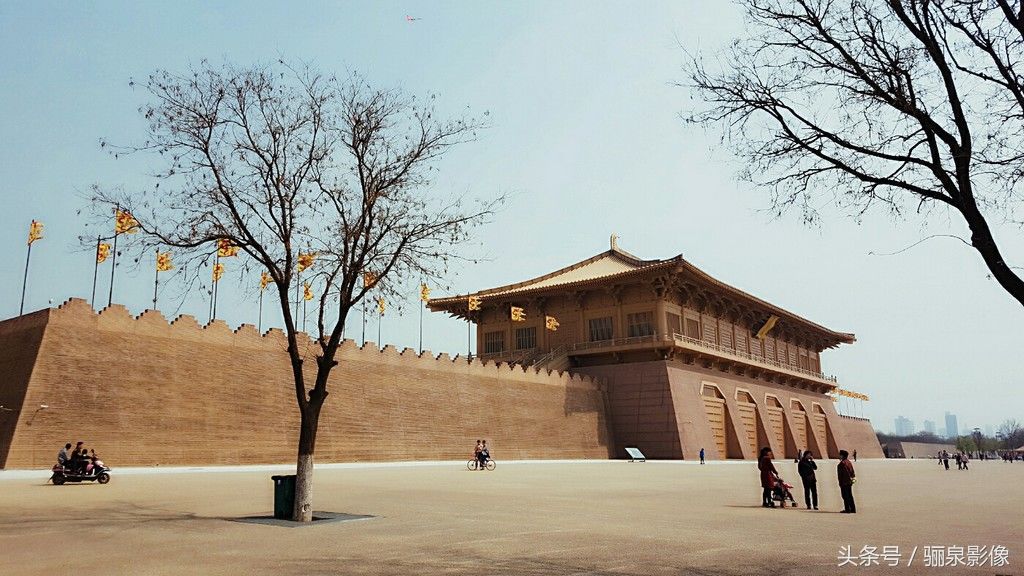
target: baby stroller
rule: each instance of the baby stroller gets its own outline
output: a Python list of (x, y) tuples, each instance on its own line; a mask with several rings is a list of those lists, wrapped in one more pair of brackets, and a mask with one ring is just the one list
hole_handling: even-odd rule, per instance
[(772, 495), (773, 500), (779, 502), (780, 507), (785, 507), (787, 500), (790, 502), (792, 507), (796, 507), (797, 503), (794, 498), (791, 492), (793, 485), (786, 483), (780, 476), (776, 475)]

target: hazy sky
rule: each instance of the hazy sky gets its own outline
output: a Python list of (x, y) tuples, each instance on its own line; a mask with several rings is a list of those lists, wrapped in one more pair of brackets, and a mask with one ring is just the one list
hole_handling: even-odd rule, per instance
[[(514, 203), (478, 232), (476, 251), (489, 259), (450, 274), (450, 292), (462, 293), (534, 277), (606, 250), (610, 233), (619, 234), (621, 247), (643, 258), (683, 256), (717, 278), (830, 328), (856, 333), (858, 342), (823, 354), (823, 370), (838, 376), (841, 386), (871, 395), (862, 412), (880, 429), (891, 430), (896, 415), (942, 423), (944, 410), (958, 413), (961, 425), (983, 426), (1022, 416), (1020, 326), (1024, 311), (989, 278), (977, 254), (954, 239), (935, 239), (894, 256), (884, 256), (935, 232), (965, 235), (963, 225), (940, 214), (931, 221), (897, 222), (882, 214), (868, 215), (860, 224), (834, 216), (819, 229), (804, 228), (797, 215), (771, 221), (765, 193), (735, 180), (738, 163), (713, 135), (685, 125), (678, 116), (695, 103), (681, 82), (685, 48), (714, 50), (745, 30), (732, 3), (679, 1), (636, 4), (585, 2), (306, 3), (183, 3), (5, 3), (0, 5), (0, 188), (4, 204), (0, 240), (9, 255), (0, 273), (0, 318), (17, 315), (29, 220), (43, 220), (46, 238), (34, 246), (26, 310), (90, 295), (94, 255), (74, 250), (76, 236), (84, 232), (81, 195), (93, 184), (140, 186), (157, 160), (149, 156), (115, 160), (98, 148), (100, 137), (120, 143), (142, 142), (146, 129), (137, 111), (147, 94), (127, 84), (161, 67), (178, 72), (203, 58), (240, 64), (277, 60), (310, 61), (326, 73), (360, 72), (381, 86), (399, 86), (414, 94), (436, 93), (441, 111), (487, 111), (493, 125), (480, 140), (453, 151), (440, 165), (437, 188), (476, 197), (512, 192)], [(222, 286), (217, 315), (232, 325), (256, 323), (255, 278), (243, 278), (230, 266)], [(424, 346), (435, 352), (466, 353), (466, 325), (444, 315), (427, 313)], [(114, 299), (139, 314), (152, 298), (151, 264), (136, 273), (120, 270)], [(384, 343), (417, 347), (418, 311), (413, 279), (404, 316), (387, 315), (381, 325)], [(1019, 228), (997, 228), (1006, 259), (1020, 265), (1024, 249)], [(199, 292), (188, 295), (180, 310), (206, 322), (209, 301)], [(169, 315), (179, 308), (171, 276), (159, 307)], [(105, 304), (108, 281), (101, 272), (98, 301)], [(346, 334), (359, 340), (360, 320), (354, 317)], [(369, 322), (367, 337), (376, 340), (376, 321)]]

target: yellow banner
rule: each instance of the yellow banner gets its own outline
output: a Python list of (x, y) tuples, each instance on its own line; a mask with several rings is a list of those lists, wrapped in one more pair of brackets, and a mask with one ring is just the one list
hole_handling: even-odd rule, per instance
[(133, 234), (137, 232), (139, 224), (130, 212), (118, 209), (115, 213), (115, 233), (120, 234), (124, 233)]
[(218, 256), (222, 258), (227, 257), (234, 257), (238, 255), (240, 248), (231, 244), (230, 240), (226, 239), (218, 239)]
[(762, 340), (766, 337), (769, 332), (775, 325), (780, 318), (772, 314), (765, 323), (757, 333), (756, 336), (757, 338)]
[(430, 289), (424, 282), (420, 286), (420, 297), (421, 301), (425, 302), (429, 301)]
[(307, 281), (304, 285), (304, 292), (303, 296), (305, 301), (309, 301), (313, 300), (314, 296), (309, 283)]
[(382, 297), (378, 297), (377, 300), (377, 305), (380, 315), (383, 316), (385, 312), (386, 307), (386, 303), (384, 298)]
[(212, 273), (212, 277), (214, 282), (218, 282), (223, 275), (224, 271), (224, 265), (220, 263), (216, 263), (213, 267)]
[(43, 223), (35, 220), (31, 220), (28, 238), (28, 245), (31, 246), (35, 241), (43, 238), (42, 234), (43, 232)]
[(267, 285), (272, 281), (271, 275), (266, 271), (262, 271), (260, 281), (260, 290), (261, 292), (266, 289)]
[(364, 286), (367, 289), (373, 288), (377, 282), (378, 278), (376, 274), (372, 272), (367, 271), (362, 273), (362, 278)]
[(109, 256), (111, 248), (111, 245), (107, 243), (101, 243), (97, 245), (96, 263), (103, 263)]
[(301, 272), (308, 268), (312, 267), (315, 261), (316, 256), (316, 252), (303, 253), (299, 252), (297, 259), (297, 271)]
[(512, 321), (517, 322), (522, 322), (526, 320), (525, 310), (521, 307), (512, 306), (510, 309), (510, 316)]
[(164, 272), (172, 270), (174, 268), (173, 264), (171, 260), (171, 252), (166, 252), (160, 253), (158, 250), (157, 254), (156, 265), (156, 270), (159, 272)]

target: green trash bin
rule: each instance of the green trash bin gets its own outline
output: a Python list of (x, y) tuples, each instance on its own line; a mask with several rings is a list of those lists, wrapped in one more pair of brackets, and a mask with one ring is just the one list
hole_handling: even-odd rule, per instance
[(295, 497), (296, 475), (276, 475), (271, 477), (274, 483), (274, 519), (291, 519), (293, 513)]

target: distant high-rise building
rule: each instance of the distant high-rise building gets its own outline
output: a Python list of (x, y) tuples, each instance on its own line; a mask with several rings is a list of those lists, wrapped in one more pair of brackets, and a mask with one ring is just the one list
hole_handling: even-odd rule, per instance
[(957, 416), (946, 411), (945, 416), (946, 430), (945, 437), (951, 438), (955, 437), (959, 435), (959, 429), (957, 423)]
[(898, 416), (895, 420), (895, 434), (898, 436), (906, 436), (914, 434), (914, 426), (912, 421), (902, 416)]
[(939, 438), (945, 438), (946, 436), (946, 429), (943, 427), (937, 429), (936, 434)]
[(928, 420), (923, 420), (923, 430), (928, 433), (933, 435), (936, 433), (935, 422)]

